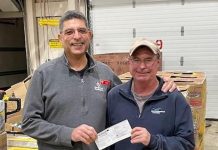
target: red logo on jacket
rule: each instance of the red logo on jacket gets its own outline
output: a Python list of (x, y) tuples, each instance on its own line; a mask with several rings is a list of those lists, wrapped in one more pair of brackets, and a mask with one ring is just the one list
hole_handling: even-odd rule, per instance
[(108, 86), (112, 83), (108, 80), (101, 80), (100, 83), (102, 85)]

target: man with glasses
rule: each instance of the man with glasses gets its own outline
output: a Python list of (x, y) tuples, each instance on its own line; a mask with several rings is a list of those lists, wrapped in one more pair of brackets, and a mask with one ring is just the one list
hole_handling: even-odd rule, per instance
[(165, 93), (161, 91), (164, 82), (160, 77), (156, 76), (160, 63), (160, 51), (157, 45), (151, 41), (144, 38), (140, 38), (135, 41), (130, 49), (129, 58), (129, 69), (132, 79), (126, 83), (117, 86), (110, 90), (108, 94), (107, 108), (108, 126), (111, 126), (120, 122), (126, 119), (128, 120), (132, 128), (131, 137), (114, 144), (110, 148), (110, 150), (194, 150), (194, 134), (191, 110), (184, 97), (178, 90), (170, 93)]
[[(25, 102), (22, 126), (23, 133), (37, 139), (39, 150), (97, 150), (97, 146), (93, 143), (97, 137), (97, 133), (101, 131), (105, 128), (106, 120), (106, 97), (109, 90), (113, 87), (121, 83), (120, 79), (115, 75), (109, 67), (102, 63), (96, 61), (87, 53), (92, 37), (92, 33), (88, 27), (87, 21), (84, 15), (76, 11), (68, 11), (61, 17), (59, 26), (60, 30), (59, 38), (63, 46), (64, 50), (63, 56), (41, 65), (35, 72), (32, 78), (27, 94)], [(174, 90), (176, 85), (169, 80), (163, 90)]]

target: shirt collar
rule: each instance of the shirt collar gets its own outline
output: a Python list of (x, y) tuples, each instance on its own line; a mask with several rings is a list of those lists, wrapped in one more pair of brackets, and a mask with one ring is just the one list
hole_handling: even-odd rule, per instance
[[(93, 58), (86, 52), (86, 56), (89, 64), (88, 68), (90, 68), (91, 66), (91, 68), (95, 66), (95, 62)], [(67, 65), (70, 70), (69, 60), (68, 62), (68, 60), (65, 53), (64, 54), (64, 61), (65, 65)]]

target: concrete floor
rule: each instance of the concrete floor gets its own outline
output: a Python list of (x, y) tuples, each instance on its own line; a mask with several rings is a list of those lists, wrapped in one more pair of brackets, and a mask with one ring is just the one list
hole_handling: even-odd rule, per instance
[(218, 150), (218, 121), (208, 121), (207, 119), (206, 124), (206, 125), (210, 125), (207, 127), (206, 126), (205, 137), (204, 145), (205, 150)]

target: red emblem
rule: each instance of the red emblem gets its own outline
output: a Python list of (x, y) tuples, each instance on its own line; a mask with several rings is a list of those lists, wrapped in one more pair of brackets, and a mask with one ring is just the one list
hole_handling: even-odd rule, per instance
[(100, 84), (103, 85), (109, 86), (110, 85), (110, 81), (108, 80), (102, 80), (101, 79)]

